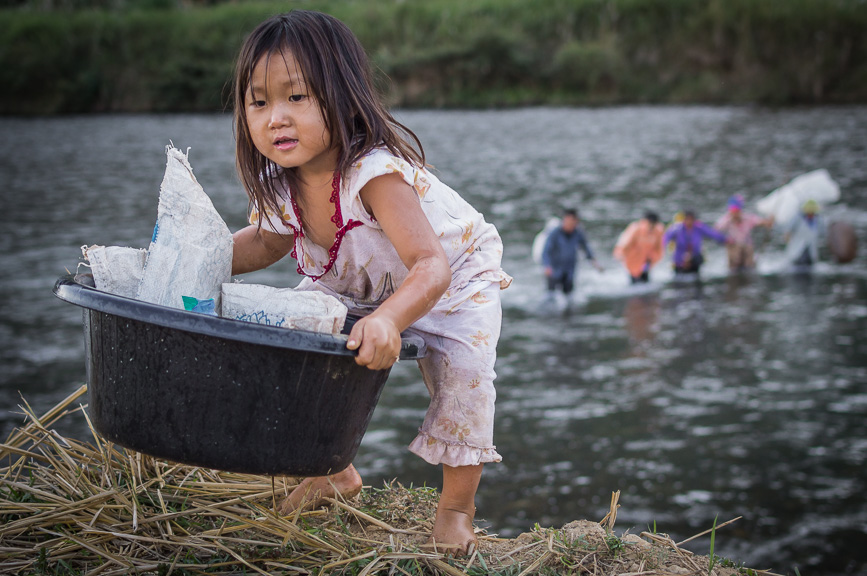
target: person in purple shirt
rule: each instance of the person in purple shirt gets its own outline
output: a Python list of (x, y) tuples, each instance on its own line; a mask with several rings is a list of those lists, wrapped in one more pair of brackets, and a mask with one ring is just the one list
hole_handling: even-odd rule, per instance
[(727, 241), (726, 235), (698, 220), (694, 211), (686, 209), (682, 222), (671, 225), (665, 233), (663, 239), (663, 245), (665, 246), (672, 241), (676, 244), (673, 257), (674, 263), (675, 274), (692, 273), (698, 273), (704, 259), (702, 252), (702, 238), (709, 238), (722, 244)]

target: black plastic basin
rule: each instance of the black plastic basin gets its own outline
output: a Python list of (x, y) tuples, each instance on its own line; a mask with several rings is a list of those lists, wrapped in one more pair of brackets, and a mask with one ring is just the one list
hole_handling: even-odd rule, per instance
[[(354, 363), (354, 352), (345, 349), (346, 337), (248, 323), (169, 308), (101, 292), (71, 275), (58, 278), (53, 292), (63, 300), (84, 308), (84, 327), (89, 405), (89, 414), (96, 430), (109, 441), (159, 458), (197, 466), (253, 474), (305, 476), (331, 474), (346, 468), (355, 456), (390, 370), (369, 370)], [(400, 359), (415, 359), (425, 356), (423, 339), (404, 334)]]

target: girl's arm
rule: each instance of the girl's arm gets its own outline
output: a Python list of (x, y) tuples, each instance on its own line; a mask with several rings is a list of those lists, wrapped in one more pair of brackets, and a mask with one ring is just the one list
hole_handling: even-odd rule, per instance
[(286, 236), (264, 230), (255, 225), (251, 225), (238, 231), (233, 234), (233, 245), (232, 275), (247, 273), (267, 267), (283, 258), (291, 250), (294, 240), (293, 236)]
[(422, 210), (419, 199), (414, 190), (396, 173), (373, 178), (361, 189), (361, 199), (369, 213), (375, 217), (409, 272), (403, 283), (378, 309), (355, 324), (350, 334), (347, 348), (358, 350), (357, 363), (372, 369), (390, 368), (397, 359), (400, 351), (400, 333), (431, 310), (441, 298), (451, 282), (451, 272), (447, 258), (438, 238)]

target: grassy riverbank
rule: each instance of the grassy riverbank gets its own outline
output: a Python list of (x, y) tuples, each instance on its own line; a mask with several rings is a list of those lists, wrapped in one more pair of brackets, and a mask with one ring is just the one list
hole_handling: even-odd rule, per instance
[(94, 444), (63, 438), (50, 427), (63, 416), (83, 417), (78, 405), (87, 388), (83, 386), (41, 417), (27, 410), (28, 421), (0, 446), (0, 574), (39, 575), (207, 574), (335, 575), (550, 576), (558, 574), (589, 574), (611, 576), (630, 574), (705, 574), (709, 576), (771, 576), (771, 572), (751, 570), (714, 554), (714, 540), (723, 524), (708, 529), (711, 538), (707, 556), (695, 555), (655, 528), (639, 535), (615, 533), (619, 491), (612, 495), (610, 511), (601, 522), (577, 520), (557, 529), (538, 526), (514, 539), (501, 539), (478, 530), (478, 547), (469, 557), (451, 558), (427, 544), (437, 504), (437, 491), (430, 488), (407, 488), (393, 483), (380, 489), (367, 488), (352, 502), (333, 500), (330, 508), (299, 512), (285, 517), (274, 513), (277, 499), (295, 486), (295, 479), (264, 477), (222, 472), (158, 460), (111, 444), (94, 433)]
[(115, 9), (38, 10), (25, 5), (0, 11), (0, 114), (42, 114), (118, 111), (217, 111), (225, 109), (233, 59), (244, 36), (266, 16), (294, 7), (322, 10), (341, 18), (353, 29), (389, 81), (382, 84), (393, 104), (408, 107), (479, 107), (541, 104), (586, 105), (629, 103), (761, 103), (774, 105), (867, 102), (867, 3), (854, 0), (500, 0), (403, 2), (380, 0), (313, 0), (301, 2), (245, 2), (195, 6), (170, 1), (112, 3)]

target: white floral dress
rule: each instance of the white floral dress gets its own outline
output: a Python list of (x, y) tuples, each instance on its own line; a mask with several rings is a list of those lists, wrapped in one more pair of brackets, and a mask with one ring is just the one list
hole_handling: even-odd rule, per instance
[[(333, 295), (347, 305), (351, 314), (366, 316), (399, 288), (409, 272), (374, 217), (365, 210), (359, 192), (370, 179), (387, 174), (398, 174), (417, 192), (424, 212), (445, 250), (452, 272), (452, 283), (432, 311), (409, 328), (424, 338), (428, 355), (417, 362), (432, 399), (423, 424), (409, 449), (432, 464), (459, 466), (501, 461), (493, 442), (495, 358), (501, 322), (499, 290), (507, 287), (512, 279), (501, 269), (502, 243), (495, 227), (461, 197), (429, 172), (381, 149), (375, 150), (355, 163), (343, 179), (335, 177), (332, 198), (337, 235), (330, 249), (322, 248), (305, 237), (296, 204), (287, 190), (281, 208), (283, 220), (267, 208), (263, 225), (278, 233), (295, 235), (292, 256), (298, 260), (298, 272), (306, 276), (297, 288), (301, 290), (317, 290)], [(254, 207), (249, 221), (257, 225), (260, 215)]]

